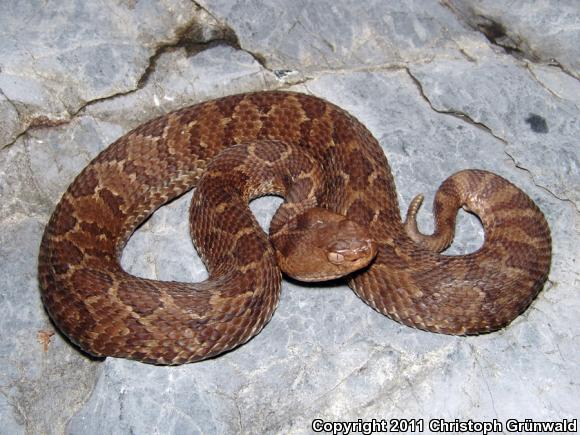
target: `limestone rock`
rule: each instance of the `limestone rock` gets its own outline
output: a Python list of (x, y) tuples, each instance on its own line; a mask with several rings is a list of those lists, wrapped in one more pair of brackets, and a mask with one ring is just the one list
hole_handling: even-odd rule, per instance
[[(577, 418), (580, 300), (577, 254), (580, 237), (578, 227), (578, 148), (580, 105), (575, 24), (579, 15), (574, 2), (545, 2), (535, 9), (523, 7), (521, 2), (449, 0), (439, 4), (428, 1), (350, 2), (341, 0), (309, 2), (204, 0), (197, 3), (175, 0), (163, 1), (66, 0), (57, 5), (38, 1), (4, 3), (0, 23), (4, 37), (0, 39), (0, 143), (10, 145), (0, 150), (0, 367), (0, 434), (194, 433), (310, 433), (313, 418), (348, 421), (399, 418), (482, 420), (524, 418), (546, 421)], [(548, 283), (529, 309), (502, 331), (478, 337), (454, 337), (432, 334), (407, 328), (373, 311), (343, 284), (304, 286), (285, 281), (279, 308), (265, 330), (245, 345), (215, 359), (178, 367), (158, 367), (117, 359), (95, 360), (86, 357), (54, 330), (39, 298), (36, 260), (42, 231), (58, 199), (80, 170), (112, 141), (148, 119), (189, 104), (233, 93), (269, 89), (290, 89), (326, 98), (356, 115), (380, 141), (393, 171), (403, 214), (412, 197), (421, 192), (427, 197), (418, 222), (425, 233), (432, 230), (431, 202), (437, 186), (453, 172), (470, 167), (491, 170), (511, 180), (530, 195), (547, 216), (553, 235), (553, 261)], [(130, 273), (156, 279), (200, 281), (208, 276), (188, 236), (188, 194), (158, 210), (131, 238), (121, 260)], [(452, 255), (475, 251), (483, 241), (482, 227), (474, 217), (461, 212)], [(250, 204), (264, 229), (280, 200), (268, 196)], [(468, 16), (474, 12), (505, 27), (494, 43)], [(504, 47), (518, 38), (527, 42), (515, 51)]]

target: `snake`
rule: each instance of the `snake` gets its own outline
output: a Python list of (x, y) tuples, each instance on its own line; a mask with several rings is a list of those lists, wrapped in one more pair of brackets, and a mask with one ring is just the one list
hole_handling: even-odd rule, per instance
[[(197, 361), (221, 354), (250, 340), (269, 322), (279, 302), (283, 274), (304, 281), (343, 279), (368, 306), (396, 321), (421, 330), (454, 335), (477, 335), (502, 329), (527, 309), (547, 280), (551, 259), (551, 231), (541, 210), (523, 191), (501, 176), (479, 169), (465, 169), (445, 179), (435, 193), (433, 207), (434, 233), (422, 234), (416, 220), (424, 195), (418, 195), (411, 201), (405, 220), (401, 216), (394, 179), (382, 147), (366, 127), (347, 111), (319, 97), (287, 91), (263, 91), (228, 96), (176, 110), (140, 125), (101, 151), (77, 176), (57, 204), (45, 228), (39, 251), (38, 272), (41, 299), (55, 326), (80, 350), (94, 356), (126, 358), (152, 364), (173, 365)], [(196, 248), (208, 271), (208, 279), (197, 283), (147, 279), (130, 274), (120, 265), (124, 247), (133, 232), (160, 206), (194, 188), (190, 212), (190, 231)], [(444, 252), (453, 242), (457, 214), (461, 208), (479, 217), (485, 236), (481, 248), (463, 255), (449, 255)], [(268, 234), (261, 229), (247, 203), (261, 195), (279, 195), (285, 199), (272, 218)]]

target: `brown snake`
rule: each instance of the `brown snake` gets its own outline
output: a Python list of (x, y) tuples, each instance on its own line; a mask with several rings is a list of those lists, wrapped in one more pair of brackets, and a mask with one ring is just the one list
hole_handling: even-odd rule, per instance
[[(358, 121), (343, 110), (319, 98), (294, 93), (262, 92), (230, 96), (188, 107), (147, 122), (114, 142), (88, 165), (65, 192), (46, 227), (39, 254), (39, 277), (43, 302), (58, 328), (76, 344), (92, 355), (123, 357), (156, 364), (177, 364), (204, 359), (240, 345), (259, 332), (270, 319), (280, 298), (281, 270), (305, 280), (318, 280), (348, 274), (350, 288), (372, 308), (408, 326), (448, 334), (477, 334), (500, 329), (526, 309), (546, 281), (551, 259), (551, 233), (542, 213), (527, 195), (503, 178), (481, 170), (463, 170), (443, 182), (434, 199), (435, 234), (423, 236), (416, 228), (415, 216), (423, 197), (417, 197), (411, 204), (406, 222), (401, 221), (394, 182), (385, 156), (374, 136)], [(201, 283), (162, 282), (131, 276), (119, 266), (123, 246), (138, 225), (163, 204), (197, 185), (191, 208), (191, 231), (197, 248), (209, 271), (209, 279)], [(452, 242), (456, 215), (460, 206), (479, 216), (485, 231), (484, 245), (474, 253), (456, 256), (439, 254)], [(271, 222), (270, 239), (260, 229), (246, 205), (249, 199), (269, 192), (287, 197)]]

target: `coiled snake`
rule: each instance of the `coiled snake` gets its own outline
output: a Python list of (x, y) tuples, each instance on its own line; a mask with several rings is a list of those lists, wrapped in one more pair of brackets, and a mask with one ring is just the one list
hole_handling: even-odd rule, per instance
[[(343, 110), (317, 97), (285, 92), (260, 92), (230, 96), (188, 107), (147, 122), (114, 142), (91, 162), (72, 183), (57, 206), (45, 230), (39, 254), (39, 275), (42, 299), (54, 323), (76, 344), (92, 355), (123, 357), (156, 364), (177, 364), (204, 359), (240, 345), (259, 332), (270, 319), (279, 300), (282, 271), (301, 280), (322, 280), (347, 275), (350, 287), (371, 307), (408, 326), (448, 334), (477, 334), (500, 329), (524, 311), (545, 283), (551, 259), (551, 233), (542, 213), (527, 195), (503, 178), (481, 170), (463, 170), (443, 182), (434, 199), (435, 233), (427, 236), (418, 232), (414, 219), (423, 197), (419, 196), (411, 203), (406, 222), (401, 221), (394, 182), (386, 159), (377, 141), (361, 123)], [(136, 227), (159, 206), (197, 185), (191, 207), (191, 232), (197, 248), (208, 269), (209, 279), (203, 283), (163, 282), (131, 276), (121, 268), (119, 260), (124, 245)], [(452, 256), (440, 254), (452, 241), (458, 207), (474, 212), (482, 222), (486, 236), (482, 248), (468, 255)], [(269, 239), (260, 229), (246, 205), (249, 199), (267, 193), (284, 195), (286, 200), (272, 219)]]

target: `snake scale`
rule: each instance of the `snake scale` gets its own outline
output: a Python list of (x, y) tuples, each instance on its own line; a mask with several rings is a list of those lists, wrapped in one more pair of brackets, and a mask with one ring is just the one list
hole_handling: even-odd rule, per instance
[[(397, 321), (419, 329), (448, 334), (478, 334), (501, 329), (526, 309), (546, 281), (551, 259), (551, 232), (541, 211), (526, 194), (500, 176), (481, 170), (464, 170), (443, 181), (434, 199), (435, 229), (433, 235), (421, 235), (414, 221), (423, 197), (413, 199), (405, 222), (401, 220), (394, 181), (386, 158), (378, 142), (360, 122), (339, 107), (316, 97), (291, 92), (259, 92), (230, 96), (184, 108), (152, 120), (131, 131), (102, 151), (78, 176), (63, 195), (45, 229), (39, 253), (39, 276), (42, 300), (53, 322), (72, 342), (91, 355), (123, 357), (156, 364), (179, 364), (208, 358), (242, 344), (259, 332), (270, 319), (279, 301), (282, 271), (300, 278), (301, 272), (292, 273), (292, 268), (306, 268), (304, 280), (319, 280), (347, 274), (349, 286), (371, 307)], [(196, 186), (191, 208), (191, 233), (210, 278), (202, 283), (165, 282), (133, 277), (120, 267), (120, 255), (129, 236), (156, 208)], [(456, 216), (460, 206), (480, 217), (486, 236), (482, 247), (471, 254), (454, 256), (441, 254), (452, 242)], [(262, 232), (247, 207), (248, 200), (263, 194), (284, 195), (286, 200), (272, 219), (269, 237)], [(313, 265), (331, 270), (317, 275)]]

